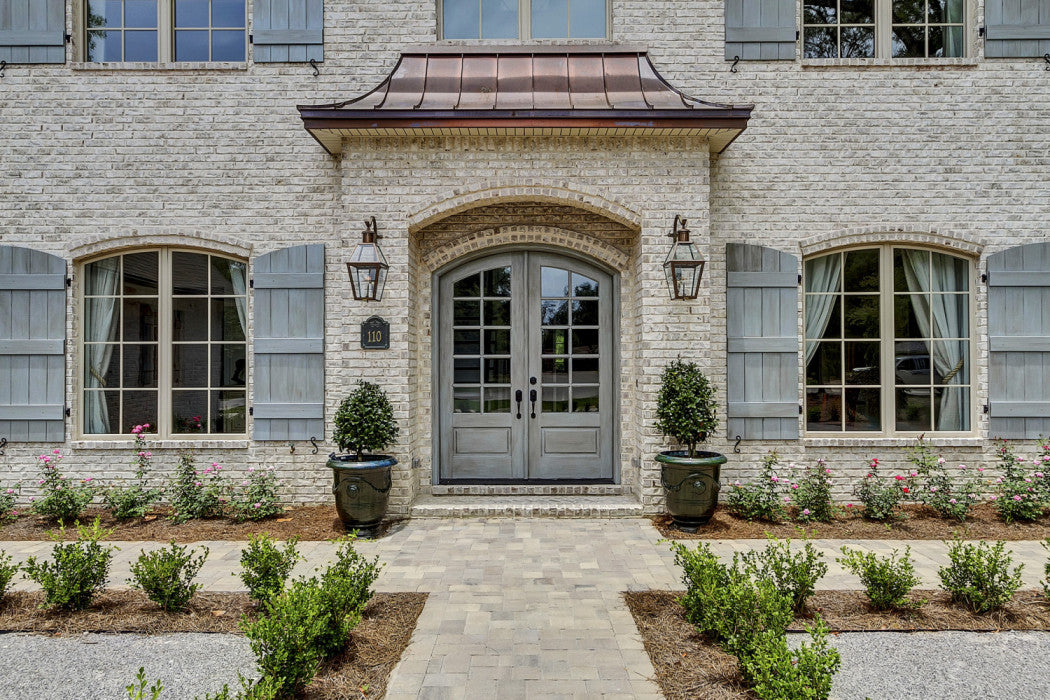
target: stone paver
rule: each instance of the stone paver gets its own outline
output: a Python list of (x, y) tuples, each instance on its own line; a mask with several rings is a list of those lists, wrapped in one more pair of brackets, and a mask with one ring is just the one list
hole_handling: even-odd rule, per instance
[[(383, 592), (414, 591), (430, 593), (411, 643), (390, 681), (387, 698), (553, 697), (660, 698), (652, 667), (622, 596), (624, 590), (681, 589), (679, 574), (668, 546), (646, 519), (567, 520), (494, 518), (490, 519), (415, 519), (380, 540), (359, 542), (358, 549), (366, 556), (377, 554), (386, 565), (375, 587)], [(911, 546), (923, 587), (936, 588), (938, 567), (948, 562), (943, 542), (853, 541), (814, 540), (830, 567), (819, 588), (859, 589), (860, 581), (833, 562), (843, 544), (882, 553)], [(243, 590), (236, 575), (242, 542), (205, 542), (211, 553), (199, 577), (207, 590)], [(1025, 564), (1025, 586), (1037, 587), (1046, 555), (1038, 542), (1011, 542), (1015, 562)], [(162, 543), (114, 543), (121, 548), (114, 561), (110, 585), (122, 588), (139, 550), (162, 547)], [(297, 567), (294, 575), (307, 574), (330, 561), (336, 548), (331, 543), (304, 543), (299, 547), (308, 560)], [(50, 543), (13, 542), (0, 545), (18, 560), (47, 553)], [(734, 552), (765, 546), (765, 540), (710, 541), (714, 551), (727, 560)], [(15, 589), (31, 589), (33, 584), (19, 580)]]

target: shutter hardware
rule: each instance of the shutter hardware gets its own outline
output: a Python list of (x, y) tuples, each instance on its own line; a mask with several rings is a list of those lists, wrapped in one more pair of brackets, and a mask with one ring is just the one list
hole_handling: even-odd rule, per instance
[(66, 277), (65, 281), (67, 288), (71, 288), (73, 280), (72, 276), (68, 276), (70, 277)]
[(66, 406), (64, 413), (66, 417), (70, 417), (71, 415), (71, 408), (67, 407)]
[(990, 407), (987, 403), (983, 405), (983, 413), (987, 415), (990, 411)]
[(799, 415), (803, 415), (804, 412), (802, 403), (801, 405), (800, 403), (798, 407), (799, 411)]
[(0, 60), (0, 78), (1, 80), (4, 76), (4, 70), (7, 66), (7, 62), (4, 60)]
[(255, 279), (251, 278), (249, 280), (249, 288), (254, 288), (254, 280)]
[(986, 26), (982, 26), (978, 28), (978, 35), (980, 38), (984, 38), (986, 34)]
[(252, 416), (254, 415), (254, 409), (253, 407), (249, 407), (249, 415)]

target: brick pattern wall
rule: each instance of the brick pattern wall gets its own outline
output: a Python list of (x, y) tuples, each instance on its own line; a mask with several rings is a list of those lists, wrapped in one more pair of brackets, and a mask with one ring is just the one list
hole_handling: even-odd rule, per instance
[[(250, 257), (286, 246), (323, 240), (327, 246), (327, 416), (357, 378), (380, 381), (388, 388), (402, 426), (391, 508), (403, 514), (430, 473), (429, 287), (435, 251), (416, 232), (428, 226), (477, 226), (470, 244), (498, 243), (482, 231), (498, 224), (555, 226), (573, 232), (564, 245), (606, 241), (619, 256), (622, 285), (622, 471), (647, 509), (658, 508), (662, 497), (651, 455), (665, 443), (653, 430), (652, 402), (662, 366), (677, 355), (700, 362), (718, 387), (725, 384), (725, 243), (760, 242), (798, 255), (849, 242), (907, 239), (951, 248), (983, 260), (1004, 247), (1045, 239), (1050, 215), (1050, 87), (1041, 61), (984, 59), (973, 31), (971, 59), (895, 66), (876, 61), (741, 63), (732, 74), (722, 52), (722, 0), (612, 0), (613, 40), (648, 45), (656, 67), (682, 91), (713, 101), (756, 104), (749, 128), (724, 154), (710, 156), (699, 140), (645, 138), (449, 138), (364, 140), (348, 143), (342, 159), (329, 157), (303, 129), (293, 106), (343, 100), (371, 89), (390, 71), (401, 48), (437, 39), (434, 1), (327, 0), (325, 60), (316, 78), (308, 65), (86, 66), (7, 66), (0, 90), (0, 243), (35, 247), (74, 260), (135, 245), (188, 245)], [(327, 500), (328, 472), (307, 445), (203, 441), (194, 444), (202, 460), (219, 460), (236, 473), (250, 465), (273, 465), (283, 473), (290, 501)], [(731, 454), (727, 477), (747, 476), (770, 447), (796, 461), (825, 457), (840, 473), (860, 474), (868, 457), (877, 455), (889, 466), (905, 457), (899, 441), (844, 439), (742, 445), (739, 456), (721, 434), (709, 446)], [(667, 301), (661, 267), (672, 218), (685, 215), (709, 262), (702, 297), (688, 304)], [(375, 215), (391, 265), (387, 294), (378, 305), (351, 302), (344, 262), (359, 235), (361, 219)], [(114, 480), (132, 474), (130, 454), (121, 444), (69, 441), (69, 472)], [(20, 479), (28, 485), (43, 445), (9, 445), (0, 462), (0, 483)], [(619, 225), (598, 231), (550, 221), (526, 222), (542, 206), (549, 210), (585, 209)], [(357, 326), (374, 313), (392, 322), (390, 351), (363, 351), (357, 345)], [(986, 398), (985, 290), (977, 288), (976, 406)], [(981, 461), (991, 456), (981, 417), (977, 439), (953, 440), (943, 448), (953, 461)], [(74, 387), (79, 366), (71, 352), (68, 364), (69, 435), (79, 415)], [(155, 448), (161, 470), (173, 466), (178, 445), (166, 443)], [(69, 341), (80, 331), (71, 294)], [(981, 24), (982, 1), (972, 4), (971, 28)], [(70, 2), (68, 31), (78, 40)]]

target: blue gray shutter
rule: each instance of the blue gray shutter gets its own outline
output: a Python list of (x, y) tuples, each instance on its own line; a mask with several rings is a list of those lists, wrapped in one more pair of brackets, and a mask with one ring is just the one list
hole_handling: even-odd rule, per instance
[(323, 61), (323, 0), (255, 0), (253, 28), (253, 54), (255, 63), (280, 62), (307, 62), (311, 60)]
[(797, 0), (725, 0), (725, 57), (728, 61), (738, 57), (742, 60), (792, 60), (796, 59), (797, 37), (796, 10), (798, 5)]
[(254, 440), (300, 440), (324, 438), (324, 247), (321, 243), (281, 249), (259, 257), (254, 264), (253, 414), (254, 418)]
[(990, 351), (989, 395), (990, 436), (1007, 438), (1037, 438), (1050, 435), (1050, 242), (1015, 247), (988, 257), (988, 327)]
[(0, 245), (0, 436), (11, 442), (63, 442), (64, 433), (66, 293), (66, 265), (63, 259), (43, 252), (20, 247)]
[(10, 64), (29, 64), (64, 63), (66, 59), (65, 40), (65, 0), (0, 0), (0, 59)]
[(1039, 57), (1050, 52), (1050, 0), (985, 0), (985, 18), (986, 32), (985, 55), (989, 58), (1016, 58)]
[(799, 365), (798, 258), (774, 249), (744, 244), (727, 244), (727, 418), (728, 436), (732, 439), (793, 439), (799, 436)]

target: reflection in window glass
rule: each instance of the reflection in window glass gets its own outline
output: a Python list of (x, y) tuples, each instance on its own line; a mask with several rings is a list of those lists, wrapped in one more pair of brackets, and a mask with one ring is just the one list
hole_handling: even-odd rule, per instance
[(506, 413), (510, 411), (511, 351), (512, 332), (510, 326), (512, 276), (510, 266), (491, 269), (459, 279), (452, 284), (453, 302), (452, 334), (453, 346), (453, 411), (460, 413)]
[(86, 60), (90, 62), (115, 62), (156, 61), (158, 57), (158, 9), (157, 0), (88, 0), (85, 6), (86, 50)]
[(244, 61), (246, 57), (246, 15), (245, 0), (174, 0), (175, 61)]
[(803, 36), (804, 58), (865, 58), (875, 56), (875, 0), (805, 0), (803, 10)]
[(519, 37), (520, 18), (527, 12), (530, 35), (521, 38), (565, 39), (570, 38), (606, 38), (608, 20), (606, 0), (442, 0), (442, 39), (514, 39)]

